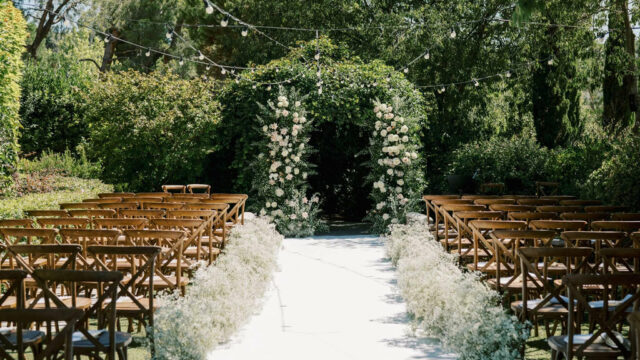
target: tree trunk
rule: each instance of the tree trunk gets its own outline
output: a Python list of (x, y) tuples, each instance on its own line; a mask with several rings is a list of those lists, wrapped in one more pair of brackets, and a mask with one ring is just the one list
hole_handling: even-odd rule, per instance
[(625, 49), (628, 54), (630, 59), (633, 59), (629, 63), (629, 93), (630, 110), (635, 114), (635, 122), (634, 129), (638, 130), (638, 123), (640, 120), (640, 107), (638, 91), (638, 80), (635, 50), (635, 36), (630, 21), (628, 7), (628, 0), (624, 0), (619, 2), (620, 10), (623, 13), (625, 41)]
[(115, 52), (115, 48), (118, 41), (114, 38), (119, 37), (120, 33), (118, 29), (110, 29), (109, 33), (114, 37), (108, 42), (105, 46), (102, 62), (102, 64), (100, 67), (100, 71), (103, 72), (109, 71), (113, 60), (113, 56)]
[(70, 0), (63, 0), (58, 7), (54, 10), (53, 0), (47, 0), (45, 7), (45, 11), (42, 11), (42, 15), (39, 21), (34, 38), (31, 44), (26, 46), (27, 51), (32, 58), (36, 58), (37, 51), (42, 42), (47, 36), (56, 20), (56, 17), (60, 17), (62, 9), (68, 4)]

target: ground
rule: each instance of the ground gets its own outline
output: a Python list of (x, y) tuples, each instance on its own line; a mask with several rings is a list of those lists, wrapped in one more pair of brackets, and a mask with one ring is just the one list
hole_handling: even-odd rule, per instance
[(397, 290), (394, 270), (385, 255), (383, 243), (378, 237), (362, 235), (345, 235), (341, 236), (326, 236), (303, 239), (285, 239), (279, 258), (280, 271), (276, 273), (271, 289), (266, 296), (261, 310), (230, 342), (219, 347), (209, 355), (209, 359), (251, 359), (256, 358), (285, 360), (292, 359), (333, 359), (453, 359), (453, 355), (443, 353), (435, 340), (415, 337), (410, 335), (405, 305)]

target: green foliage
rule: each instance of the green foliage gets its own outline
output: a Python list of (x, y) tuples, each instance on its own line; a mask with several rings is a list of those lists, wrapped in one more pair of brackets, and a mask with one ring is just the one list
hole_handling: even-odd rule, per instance
[(22, 91), (20, 115), (24, 130), (20, 139), (21, 150), (25, 153), (40, 153), (44, 151), (62, 152), (68, 149), (75, 150), (77, 145), (87, 136), (87, 129), (82, 112), (83, 106), (83, 94), (87, 92), (92, 82), (97, 79), (98, 70), (94, 64), (86, 61), (80, 62), (79, 59), (97, 59), (101, 51), (99, 42), (90, 42), (88, 31), (79, 30), (58, 36), (40, 49), (38, 59), (29, 59), (26, 64), (25, 73), (22, 82)]
[(640, 138), (636, 135), (628, 134), (616, 143), (615, 143), (612, 150), (604, 155), (604, 160), (601, 167), (592, 173), (589, 177), (586, 186), (588, 195), (595, 198), (604, 200), (608, 203), (627, 206), (634, 210), (640, 210)]
[(21, 173), (49, 173), (62, 174), (68, 176), (86, 179), (90, 179), (99, 177), (102, 169), (99, 163), (95, 163), (88, 160), (84, 147), (79, 147), (77, 151), (79, 156), (75, 157), (68, 149), (62, 153), (45, 152), (38, 158), (34, 160), (25, 159), (21, 159), (20, 164)]
[(449, 167), (450, 174), (460, 175), (473, 177), (478, 183), (495, 182), (504, 182), (508, 179), (513, 178), (521, 179), (525, 190), (532, 192), (535, 188), (535, 181), (546, 179), (544, 166), (548, 158), (548, 150), (542, 147), (531, 137), (516, 136), (509, 139), (497, 137), (489, 140), (465, 144), (453, 152)]
[(167, 182), (186, 183), (194, 181), (203, 171), (205, 157), (213, 148), (213, 129), (220, 118), (220, 106), (211, 93), (209, 84), (199, 80), (182, 80), (172, 74), (152, 73), (147, 75), (132, 71), (108, 74), (103, 81), (97, 82), (85, 99), (86, 105), (84, 110), (90, 133), (90, 138), (88, 151), (90, 158), (100, 162), (103, 166), (102, 180), (116, 184), (118, 188), (138, 191), (155, 189)]
[(22, 65), (21, 55), (24, 50), (25, 40), (27, 36), (26, 23), (20, 11), (15, 8), (11, 2), (0, 2), (0, 195), (11, 185), (11, 175), (15, 172), (17, 163), (19, 127), (20, 88), (19, 84), (22, 74)]
[[(303, 105), (315, 123), (315, 129), (311, 134), (311, 143), (318, 151), (311, 156), (310, 162), (317, 166), (316, 170), (319, 175), (309, 177), (312, 192), (319, 192), (326, 212), (350, 217), (359, 220), (372, 205), (366, 201), (371, 191), (370, 184), (363, 186), (363, 180), (369, 172), (365, 164), (369, 156), (357, 154), (369, 146), (369, 130), (375, 118), (371, 104), (374, 99), (389, 100), (395, 96), (404, 97), (407, 107), (416, 110), (420, 129), (426, 124), (422, 97), (402, 75), (379, 61), (365, 63), (350, 56), (348, 52), (324, 37), (317, 42), (304, 43), (285, 57), (260, 67), (254, 73), (248, 72), (242, 76), (264, 83), (284, 82), (283, 87), (294, 86), (301, 94), (309, 94)], [(208, 178), (217, 188), (245, 192), (250, 189), (254, 173), (251, 166), (255, 156), (260, 133), (246, 130), (248, 124), (254, 124), (260, 111), (258, 103), (265, 103), (274, 96), (278, 85), (254, 87), (249, 81), (228, 82), (220, 95), (220, 102), (225, 104), (217, 138), (221, 152), (210, 159), (210, 173)], [(317, 48), (321, 54), (320, 60), (322, 87), (322, 93), (318, 92), (317, 67), (305, 64), (315, 56)], [(220, 172), (226, 173), (224, 179), (219, 176)]]
[(105, 184), (98, 180), (81, 179), (73, 177), (65, 177), (55, 176), (51, 181), (51, 187), (50, 191), (43, 193), (30, 193), (23, 196), (0, 199), (0, 219), (18, 218), (22, 218), (26, 216), (24, 212), (27, 210), (39, 209), (58, 209), (58, 204), (68, 202), (78, 202), (86, 198), (92, 198), (96, 197), (98, 193), (109, 192), (113, 191), (113, 186)]

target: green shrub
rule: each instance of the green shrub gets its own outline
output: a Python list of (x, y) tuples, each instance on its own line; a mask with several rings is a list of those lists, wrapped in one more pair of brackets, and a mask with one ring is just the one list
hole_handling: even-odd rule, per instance
[(589, 196), (585, 192), (585, 183), (590, 174), (601, 166), (603, 160), (606, 154), (611, 148), (610, 144), (604, 141), (585, 138), (582, 142), (565, 148), (558, 148), (550, 151), (545, 170), (548, 180), (552, 181), (556, 181), (560, 183), (559, 193), (578, 196)]
[(90, 179), (99, 177), (101, 172), (101, 167), (99, 163), (95, 163), (88, 160), (84, 147), (79, 146), (77, 151), (78, 157), (74, 156), (68, 149), (61, 153), (54, 153), (46, 151), (38, 158), (34, 160), (21, 159), (20, 164), (20, 168), (23, 173), (56, 173), (68, 176), (86, 179)]
[(25, 39), (27, 35), (26, 28), (26, 23), (20, 11), (13, 6), (11, 2), (0, 1), (0, 195), (11, 185), (12, 175), (16, 169), (17, 164), (19, 125), (20, 88), (19, 84), (22, 73), (22, 65), (21, 55), (24, 50)]
[(102, 179), (122, 189), (137, 191), (154, 190), (164, 183), (184, 183), (195, 181), (203, 170), (205, 157), (213, 148), (213, 131), (220, 118), (220, 107), (210, 89), (211, 85), (201, 80), (181, 80), (176, 75), (159, 73), (143, 74), (133, 71), (105, 75), (104, 81), (97, 82), (86, 98), (85, 117), (90, 129), (89, 153), (91, 159), (99, 161), (103, 166)]
[(58, 204), (66, 202), (78, 202), (83, 199), (96, 197), (98, 193), (113, 191), (113, 187), (96, 180), (81, 179), (72, 177), (67, 177), (55, 176), (50, 180), (51, 192), (41, 193), (33, 193), (23, 196), (11, 198), (0, 199), (0, 219), (17, 218), (21, 218), (25, 216), (24, 210), (41, 209), (59, 209)]
[(25, 153), (48, 151), (61, 152), (67, 149), (75, 150), (77, 145), (87, 136), (87, 128), (82, 115), (82, 94), (88, 91), (92, 81), (97, 79), (98, 70), (92, 62), (79, 62), (80, 58), (99, 58), (103, 50), (100, 43), (90, 43), (88, 31), (81, 30), (55, 36), (39, 51), (38, 58), (27, 60), (23, 79), (21, 83), (22, 89), (20, 116), (24, 130), (20, 139), (21, 151)]
[(586, 195), (612, 204), (627, 206), (634, 210), (640, 210), (640, 136), (629, 134), (613, 145), (612, 151), (605, 154), (601, 167), (592, 173), (589, 177), (586, 184)]
[(521, 179), (525, 190), (532, 192), (535, 188), (535, 181), (546, 180), (545, 164), (549, 156), (549, 151), (541, 146), (531, 137), (516, 136), (509, 139), (496, 137), (489, 140), (465, 144), (453, 152), (451, 161), (448, 168), (450, 174), (474, 177), (478, 183), (495, 182), (504, 182), (511, 178)]

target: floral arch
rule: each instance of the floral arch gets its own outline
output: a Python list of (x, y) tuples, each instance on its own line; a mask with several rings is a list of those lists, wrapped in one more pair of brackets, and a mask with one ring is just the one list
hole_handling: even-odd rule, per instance
[[(321, 178), (323, 174), (317, 174), (317, 158), (327, 148), (318, 148), (318, 137), (341, 152), (364, 170), (357, 184), (361, 191), (356, 199), (367, 207), (365, 219), (373, 223), (373, 231), (383, 233), (391, 222), (404, 222), (406, 213), (420, 206), (420, 198), (424, 185), (425, 165), (421, 155), (423, 150), (421, 141), (426, 125), (422, 95), (405, 79), (403, 74), (379, 62), (363, 63), (356, 58), (351, 60), (338, 48), (324, 38), (295, 50), (286, 57), (245, 75), (257, 82), (283, 82), (278, 86), (266, 87), (238, 81), (222, 94), (222, 101), (225, 105), (221, 127), (223, 154), (234, 154), (229, 164), (223, 162), (229, 160), (222, 157), (212, 159), (216, 166), (231, 169), (233, 177), (240, 180), (233, 190), (250, 192), (254, 201), (250, 206), (253, 210), (273, 216), (281, 232), (290, 236), (306, 236), (314, 233), (321, 224), (318, 220), (318, 214), (323, 198), (310, 184), (310, 180)], [(319, 48), (322, 55), (319, 62), (321, 71), (311, 67), (303, 60), (312, 58)], [(327, 129), (338, 129), (329, 134)]]

